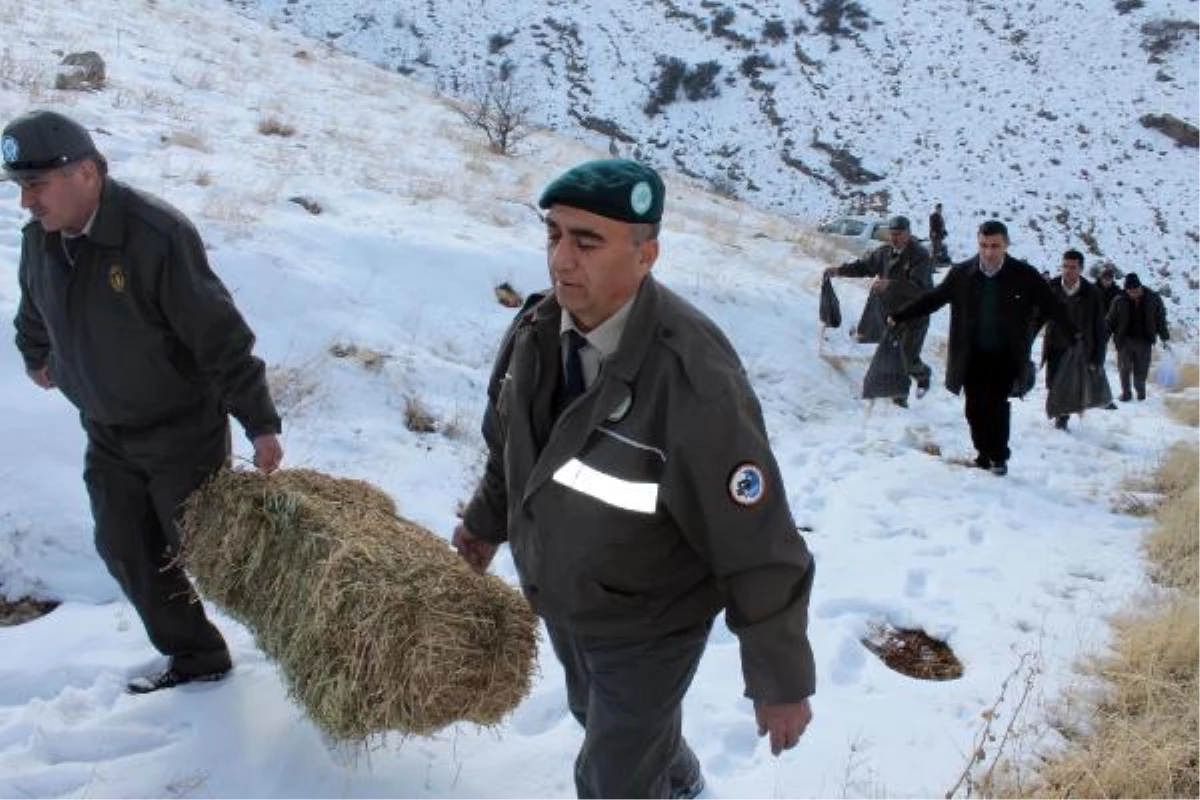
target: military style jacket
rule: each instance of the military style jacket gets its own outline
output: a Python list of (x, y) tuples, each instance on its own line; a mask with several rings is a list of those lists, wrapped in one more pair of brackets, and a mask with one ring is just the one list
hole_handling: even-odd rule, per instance
[(483, 431), (490, 451), (485, 475), (462, 517), (471, 534), (493, 543), (509, 542), (524, 593), (541, 617), (580, 634), (604, 637), (655, 637), (706, 621), (724, 608), (729, 628), (739, 636), (748, 697), (767, 703), (797, 702), (815, 691), (814, 662), (807, 636), (807, 611), (813, 576), (812, 558), (792, 519), (779, 471), (769, 446), (758, 402), (731, 344), (709, 319), (648, 275), (634, 301), (618, 351), (605, 361), (594, 384), (554, 419), (554, 396), (562, 368), (559, 343), (561, 310), (552, 294), (523, 311), (506, 333), (490, 382)]
[(907, 244), (898, 254), (894, 254), (892, 246), (887, 244), (856, 260), (839, 266), (835, 273), (840, 277), (859, 277), (874, 276), (891, 282), (883, 288), (880, 299), (884, 313), (888, 314), (914, 299), (932, 287), (932, 268), (929, 252), (914, 239), (910, 238)]
[(16, 343), (29, 370), (46, 367), (57, 386), (87, 419), (106, 425), (140, 427), (189, 412), (207, 399), (218, 398), (243, 426), (249, 437), (280, 431), (280, 421), (270, 397), (263, 362), (251, 354), (255, 339), (222, 282), (210, 269), (198, 232), (181, 213), (159, 200), (106, 177), (97, 214), (73, 266), (66, 258), (60, 233), (48, 233), (34, 220), (24, 227), (19, 275), (21, 297), (15, 321)]

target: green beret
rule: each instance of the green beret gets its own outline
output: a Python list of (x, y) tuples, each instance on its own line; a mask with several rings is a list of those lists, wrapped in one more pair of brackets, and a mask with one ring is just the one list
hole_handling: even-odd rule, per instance
[(629, 223), (658, 223), (661, 219), (664, 204), (665, 186), (657, 172), (648, 166), (630, 160), (612, 159), (586, 162), (569, 170), (548, 185), (537, 203), (544, 210), (557, 203)]

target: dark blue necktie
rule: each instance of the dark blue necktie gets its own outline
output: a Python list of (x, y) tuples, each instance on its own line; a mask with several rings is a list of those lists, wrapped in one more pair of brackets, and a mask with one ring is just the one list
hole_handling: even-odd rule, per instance
[(581, 351), (588, 343), (586, 338), (576, 330), (570, 328), (565, 335), (566, 352), (564, 373), (560, 391), (558, 407), (560, 411), (570, 405), (573, 400), (584, 393), (586, 389), (581, 356)]

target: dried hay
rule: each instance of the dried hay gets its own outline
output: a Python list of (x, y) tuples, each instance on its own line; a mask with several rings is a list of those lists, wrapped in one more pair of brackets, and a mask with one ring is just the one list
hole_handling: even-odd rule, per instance
[(332, 477), (310, 470), (283, 470), (267, 478), (253, 472), (223, 470), (189, 499), (184, 510), (182, 556), (202, 593), (253, 630), (262, 649), (281, 666), (290, 691), (324, 732), (336, 741), (363, 740), (371, 734), (392, 731), (425, 736), (460, 720), (494, 726), (528, 694), (535, 664), (537, 640), (535, 618), (522, 595), (497, 577), (476, 575), (441, 538), (396, 515), (390, 497), (366, 482)]

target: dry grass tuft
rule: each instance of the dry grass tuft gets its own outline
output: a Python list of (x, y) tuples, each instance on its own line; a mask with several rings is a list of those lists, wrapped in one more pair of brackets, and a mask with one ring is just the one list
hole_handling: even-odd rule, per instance
[(1165, 406), (1172, 417), (1179, 422), (1192, 427), (1200, 427), (1200, 403), (1194, 393), (1166, 396), (1163, 400)]
[(421, 434), (433, 433), (437, 431), (437, 418), (419, 399), (413, 396), (407, 396), (405, 400), (405, 427), (410, 431)]
[(1177, 373), (1175, 385), (1175, 389), (1197, 388), (1200, 384), (1200, 365), (1193, 363), (1187, 363), (1179, 366)]
[(258, 125), (258, 133), (269, 136), (290, 137), (296, 133), (294, 126), (284, 122), (276, 117), (272, 116), (261, 119)]
[[(1194, 798), (1200, 796), (1200, 681), (1200, 598), (1198, 594), (1197, 490), (1198, 454), (1193, 447), (1176, 447), (1155, 475), (1156, 488), (1167, 497), (1156, 510), (1157, 525), (1144, 544), (1155, 580), (1172, 590), (1142, 603), (1138, 610), (1114, 620), (1115, 644), (1113, 650), (1086, 667), (1101, 683), (1101, 688), (1092, 694), (1066, 698), (1065, 747), (1048, 755), (1040, 764), (1032, 782), (1021, 782), (1012, 769), (1005, 773), (1006, 781), (988, 788), (996, 796), (1069, 798), (1082, 797), (1141, 797)], [(1083, 717), (1070, 712), (1070, 700), (1078, 700)]]
[(348, 358), (357, 362), (367, 371), (377, 373), (381, 371), (386, 362), (391, 356), (388, 354), (365, 347), (352, 344), (344, 344), (339, 342), (331, 345), (329, 350), (330, 354), (336, 358)]
[(253, 472), (224, 470), (187, 501), (183, 521), (183, 557), (201, 592), (254, 631), (259, 646), (279, 664), (291, 694), (330, 738), (338, 742), (361, 742), (373, 734), (390, 731), (426, 736), (460, 720), (494, 726), (528, 694), (536, 659), (536, 619), (521, 594), (497, 577), (476, 575), (441, 538), (396, 515), (392, 499), (367, 482), (335, 478), (310, 470), (283, 470), (267, 478)]

